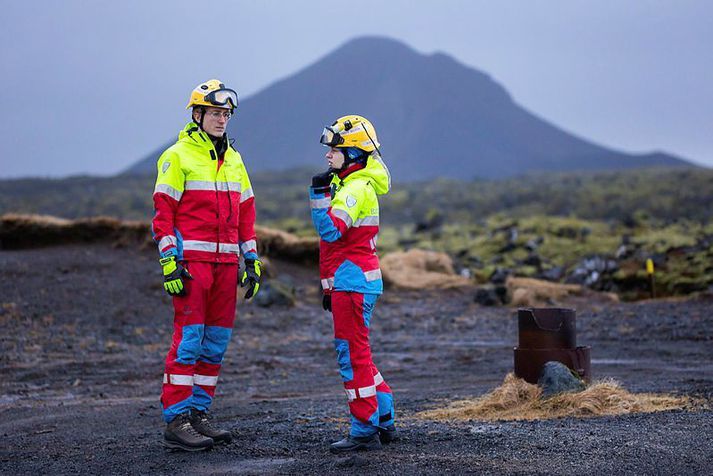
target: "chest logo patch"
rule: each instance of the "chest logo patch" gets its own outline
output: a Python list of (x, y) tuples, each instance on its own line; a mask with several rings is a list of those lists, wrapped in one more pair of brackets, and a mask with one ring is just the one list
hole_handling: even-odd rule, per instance
[(351, 208), (356, 205), (357, 201), (356, 198), (350, 195), (349, 194), (346, 198), (346, 204), (348, 208)]
[(166, 161), (162, 166), (162, 172), (164, 175), (170, 166), (170, 161)]

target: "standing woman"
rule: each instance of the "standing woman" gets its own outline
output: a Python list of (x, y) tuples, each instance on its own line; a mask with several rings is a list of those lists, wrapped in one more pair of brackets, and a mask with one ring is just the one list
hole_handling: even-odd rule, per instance
[(312, 221), (320, 237), (320, 276), (323, 289), (323, 308), (332, 312), (334, 325), (334, 343), (341, 375), (347, 396), (351, 419), (351, 429), (348, 437), (332, 444), (329, 450), (334, 453), (378, 449), (395, 439), (393, 394), (372, 360), (369, 338), (369, 327), (375, 303), (384, 289), (375, 246), (379, 227), (379, 207), (377, 195), (387, 194), (390, 187), (389, 171), (380, 156), (375, 128), (366, 118), (355, 115), (348, 115), (338, 119), (323, 131), (320, 142), (329, 148), (326, 157), (329, 167), (327, 172), (314, 176), (310, 190), (310, 200)]

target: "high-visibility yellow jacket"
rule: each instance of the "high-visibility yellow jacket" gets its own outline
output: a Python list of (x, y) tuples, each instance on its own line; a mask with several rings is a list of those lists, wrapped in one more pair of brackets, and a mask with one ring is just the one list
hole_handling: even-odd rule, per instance
[(325, 193), (310, 187), (310, 200), (312, 220), (316, 230), (320, 237), (320, 275), (323, 291), (329, 294), (332, 290), (379, 294), (383, 292), (383, 283), (376, 248), (377, 235), (379, 230), (379, 205), (377, 196), (388, 193), (390, 186), (390, 174), (385, 164), (377, 153), (372, 153), (364, 165), (354, 164), (333, 177), (331, 190)]
[(253, 190), (240, 154), (231, 145), (219, 158), (211, 139), (191, 121), (179, 134), (178, 141), (163, 153), (157, 163), (158, 174), (153, 195), (155, 213), (152, 223), (153, 235), (162, 256), (174, 255), (180, 260), (225, 263), (236, 263), (241, 252), (248, 258), (257, 259), (256, 238), (254, 230), (255, 212)]

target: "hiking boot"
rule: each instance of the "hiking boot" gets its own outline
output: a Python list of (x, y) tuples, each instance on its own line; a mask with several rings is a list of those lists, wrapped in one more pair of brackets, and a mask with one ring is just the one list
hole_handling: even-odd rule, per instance
[(213, 427), (208, 417), (207, 412), (195, 410), (192, 410), (190, 416), (190, 422), (193, 428), (199, 433), (207, 437), (211, 438), (217, 443), (230, 443), (232, 439), (232, 435), (229, 431), (217, 429), (218, 428)]
[(191, 424), (188, 413), (177, 415), (167, 426), (164, 433), (164, 446), (171, 449), (178, 449), (188, 451), (199, 451), (211, 449), (214, 443), (213, 439), (205, 436), (196, 431)]
[(396, 430), (395, 425), (391, 425), (385, 428), (378, 428), (379, 439), (382, 445), (386, 445), (398, 439), (397, 431)]
[(377, 432), (372, 435), (363, 437), (349, 436), (341, 440), (330, 445), (330, 452), (336, 454), (357, 451), (376, 450), (383, 449)]

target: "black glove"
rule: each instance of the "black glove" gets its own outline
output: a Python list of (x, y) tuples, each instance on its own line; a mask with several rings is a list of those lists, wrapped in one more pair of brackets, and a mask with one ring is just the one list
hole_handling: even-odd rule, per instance
[(322, 305), (323, 309), (326, 311), (332, 311), (331, 297), (331, 294), (323, 294)]
[(314, 188), (316, 193), (323, 193), (327, 191), (331, 186), (331, 182), (333, 175), (334, 171), (330, 168), (325, 172), (316, 175), (312, 177), (312, 188)]
[(261, 279), (261, 263), (259, 260), (251, 259), (245, 259), (245, 270), (240, 282), (241, 287), (249, 287), (245, 295), (245, 299), (250, 299), (258, 292)]

